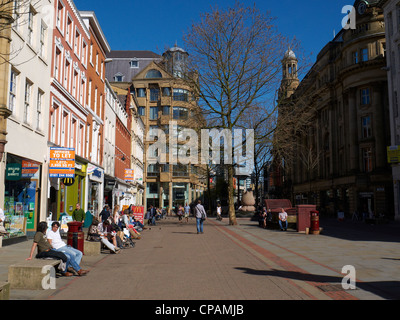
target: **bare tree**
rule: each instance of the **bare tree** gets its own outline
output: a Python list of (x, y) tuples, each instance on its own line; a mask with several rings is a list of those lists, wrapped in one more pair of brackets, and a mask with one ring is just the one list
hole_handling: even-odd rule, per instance
[[(208, 13), (202, 14), (200, 22), (193, 24), (184, 38), (187, 49), (190, 53), (190, 70), (197, 71), (197, 78), (192, 81), (193, 88), (199, 97), (203, 113), (208, 121), (208, 125), (214, 128), (233, 130), (238, 126), (243, 118), (247, 117), (249, 108), (256, 103), (262, 103), (268, 94), (274, 94), (276, 88), (279, 84), (281, 68), (281, 59), (289, 44), (288, 40), (279, 33), (270, 14), (261, 12), (255, 7), (245, 7), (237, 2), (232, 8), (221, 10), (214, 8)], [(229, 220), (231, 225), (237, 224), (234, 206), (233, 191), (234, 164), (226, 164), (228, 175), (228, 182)], [(259, 119), (265, 119), (265, 115), (261, 114)]]

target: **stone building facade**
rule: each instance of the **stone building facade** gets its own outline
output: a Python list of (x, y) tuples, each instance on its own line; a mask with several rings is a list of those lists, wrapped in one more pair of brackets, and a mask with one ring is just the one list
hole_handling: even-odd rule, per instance
[[(176, 138), (181, 129), (198, 127), (199, 123), (195, 121), (193, 115), (197, 109), (197, 102), (191, 91), (190, 87), (184, 78), (184, 62), (188, 54), (182, 49), (176, 46), (164, 53), (163, 57), (146, 52), (141, 54), (142, 60), (138, 58), (139, 53), (135, 51), (111, 53), (109, 57), (113, 60), (110, 67), (107, 71), (108, 76), (120, 81), (110, 82), (115, 86), (131, 90), (137, 102), (137, 111), (143, 121), (145, 129), (144, 136), (144, 202), (145, 208), (151, 205), (159, 207), (164, 207), (171, 211), (179, 204), (183, 205), (191, 203), (202, 196), (207, 184), (206, 178), (200, 165), (190, 164), (173, 163), (170, 158), (170, 154), (178, 154), (180, 146), (179, 142), (173, 148), (167, 143), (165, 151), (166, 158), (164, 163), (158, 162), (161, 150), (152, 150), (151, 145), (160, 138), (157, 134), (157, 130), (162, 130), (168, 142), (170, 137)], [(131, 74), (132, 64), (139, 70)], [(115, 78), (116, 76), (123, 74), (123, 78)], [(148, 160), (153, 158), (154, 162)]]
[[(294, 203), (316, 203), (323, 214), (335, 214), (340, 210), (351, 216), (356, 211), (368, 216), (383, 214), (393, 218), (393, 187), (391, 169), (387, 162), (386, 148), (390, 144), (389, 109), (385, 49), (386, 45), (384, 19), (382, 9), (377, 5), (377, 1), (369, 1), (367, 6), (360, 5), (361, 1), (356, 1), (354, 5), (357, 10), (356, 17), (356, 29), (342, 29), (338, 35), (321, 50), (315, 63), (293, 93), (288, 95), (282, 102), (282, 107), (288, 104), (295, 106), (299, 112), (308, 112), (310, 116), (304, 130), (294, 132), (292, 137), (295, 145), (293, 151), (294, 155), (287, 164), (285, 175), (287, 191), (291, 196)], [(301, 155), (302, 150), (310, 150), (313, 164), (309, 163)], [(294, 80), (284, 78), (281, 85), (287, 88), (287, 83)]]
[(400, 89), (400, 2), (395, 0), (381, 0), (379, 4), (384, 10), (385, 29), (386, 37), (386, 51), (388, 78), (388, 89), (389, 99), (391, 143), (388, 146), (388, 161), (392, 166), (394, 197), (394, 203), (395, 219), (399, 221), (400, 219), (400, 133), (399, 95)]

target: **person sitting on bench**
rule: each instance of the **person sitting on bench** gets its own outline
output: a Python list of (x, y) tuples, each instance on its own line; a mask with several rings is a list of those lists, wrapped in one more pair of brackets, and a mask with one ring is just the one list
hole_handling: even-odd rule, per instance
[(281, 212), (279, 214), (279, 225), (281, 229), (281, 231), (285, 230), (286, 232), (288, 225), (287, 218), (288, 216), (284, 208), (281, 208)]
[(61, 260), (65, 263), (65, 269), (60, 271), (64, 276), (68, 277), (74, 275), (67, 271), (70, 263), (70, 260), (64, 253), (55, 251), (47, 240), (46, 234), (47, 228), (47, 222), (42, 221), (38, 224), (37, 231), (34, 236), (33, 243), (31, 248), (30, 255), (26, 260), (31, 260), (36, 248), (38, 249), (38, 254), (37, 252), (36, 258), (50, 258), (54, 259)]
[(85, 275), (89, 271), (81, 269), (80, 264), (83, 254), (82, 252), (76, 249), (69, 245), (66, 245), (62, 239), (59, 230), (60, 224), (58, 221), (54, 221), (51, 226), (51, 230), (48, 230), (46, 234), (47, 239), (55, 251), (61, 252), (65, 254), (66, 256), (70, 258), (72, 268), (76, 271), (79, 276)]

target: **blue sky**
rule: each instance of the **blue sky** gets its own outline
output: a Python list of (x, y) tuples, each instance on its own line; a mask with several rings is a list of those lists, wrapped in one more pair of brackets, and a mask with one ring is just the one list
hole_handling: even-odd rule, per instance
[[(169, 47), (173, 46), (177, 42), (178, 46), (184, 47), (182, 37), (192, 23), (198, 20), (200, 13), (210, 11), (210, 7), (217, 5), (222, 8), (234, 5), (234, 0), (152, 0), (148, 1), (140, 0), (118, 0), (114, 2), (102, 0), (74, 0), (78, 10), (89, 10), (94, 11), (112, 50), (148, 50), (161, 54)], [(277, 18), (276, 23), (281, 33), (287, 37), (291, 38), (295, 37), (301, 44), (306, 55), (314, 62), (319, 51), (324, 47), (326, 43), (333, 39), (334, 31), (338, 32), (341, 28), (341, 22), (344, 16), (341, 12), (343, 6), (353, 4), (355, 0), (305, 0), (301, 1), (289, 0), (241, 0), (246, 5), (255, 4), (261, 11), (269, 11), (271, 15)]]

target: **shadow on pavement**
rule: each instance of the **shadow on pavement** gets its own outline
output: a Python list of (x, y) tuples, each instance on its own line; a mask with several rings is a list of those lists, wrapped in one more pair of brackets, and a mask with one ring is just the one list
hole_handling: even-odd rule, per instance
[[(331, 284), (335, 285), (328, 288), (332, 288), (336, 291), (346, 291), (341, 287), (342, 277), (319, 275), (312, 274), (293, 271), (279, 270), (274, 269), (268, 270), (259, 270), (243, 267), (237, 267), (234, 269), (240, 270), (247, 274), (259, 276), (268, 276), (279, 277), (309, 282), (321, 283), (326, 285)], [(356, 282), (356, 288), (359, 289), (370, 292), (387, 300), (398, 300), (400, 297), (400, 281), (381, 281), (377, 282)], [(324, 291), (324, 285), (319, 285), (318, 288)]]

